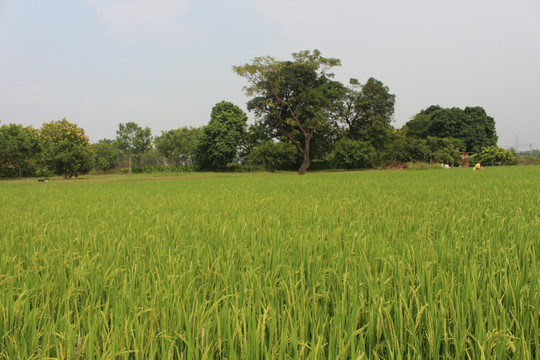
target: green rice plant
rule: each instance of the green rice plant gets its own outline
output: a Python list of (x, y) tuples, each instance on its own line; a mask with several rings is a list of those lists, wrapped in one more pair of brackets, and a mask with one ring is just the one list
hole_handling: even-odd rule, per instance
[(540, 239), (540, 167), (493, 167), (480, 172), (465, 168), (442, 171), (374, 171), (308, 174), (302, 177), (292, 174), (183, 174), (176, 176), (135, 175), (90, 177), (73, 181), (53, 179), (48, 183), (21, 181), (0, 182), (0, 359), (270, 359), (445, 359), (488, 358), (532, 359), (540, 357), (539, 243)]

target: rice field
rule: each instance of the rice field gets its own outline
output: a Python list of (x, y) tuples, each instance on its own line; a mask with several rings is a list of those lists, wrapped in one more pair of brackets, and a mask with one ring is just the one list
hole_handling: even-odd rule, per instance
[(317, 173), (300, 176), (293, 174), (191, 174), (180, 176), (100, 176), (68, 181), (56, 179), (44, 184), (36, 181), (0, 181), (0, 359), (540, 359), (540, 166), (490, 168), (475, 172), (470, 169)]

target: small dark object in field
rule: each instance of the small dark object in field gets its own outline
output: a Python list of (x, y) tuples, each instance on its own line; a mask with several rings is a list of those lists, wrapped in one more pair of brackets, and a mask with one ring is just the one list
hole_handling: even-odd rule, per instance
[(46, 182), (44, 183), (48, 182), (48, 180), (41, 178), (37, 180), (39, 181), (37, 182)]

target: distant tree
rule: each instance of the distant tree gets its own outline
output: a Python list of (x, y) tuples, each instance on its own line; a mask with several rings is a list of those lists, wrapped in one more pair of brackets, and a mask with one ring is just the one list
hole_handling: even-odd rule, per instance
[(459, 108), (441, 108), (438, 106), (432, 106), (423, 110), (405, 125), (406, 132), (408, 137), (426, 138), (429, 136), (441, 138), (449, 137), (461, 139), (463, 142), (463, 147), (459, 150), (471, 152), (480, 152), (482, 148), (487, 146), (496, 145), (498, 138), (496, 132), (494, 119), (488, 115), (482, 107), (467, 107), (463, 110)]
[(384, 148), (389, 139), (391, 128), (390, 124), (393, 118), (395, 101), (395, 95), (389, 93), (389, 88), (380, 81), (370, 77), (366, 83), (362, 85), (355, 79), (351, 79), (345, 95), (342, 99), (337, 114), (341, 122), (346, 124), (347, 128), (347, 136), (352, 139), (368, 142), (375, 148), (377, 152), (381, 152)]
[(25, 127), (19, 124), (5, 124), (0, 127), (0, 165), (3, 167), (12, 167), (17, 169), (19, 178), (22, 178), (23, 169), (28, 169), (34, 161), (39, 150), (38, 141), (38, 131), (31, 127), (32, 126)]
[(266, 140), (252, 149), (247, 158), (250, 164), (263, 165), (268, 171), (273, 172), (277, 170), (283, 170), (295, 165), (297, 161), (298, 152), (295, 146), (287, 142), (275, 142), (272, 140)]
[(323, 131), (328, 128), (328, 124), (335, 109), (337, 101), (343, 96), (344, 89), (342, 84), (332, 80), (333, 74), (327, 72), (330, 68), (340, 65), (340, 59), (324, 58), (318, 50), (297, 52), (292, 55), (294, 61), (280, 61), (270, 57), (261, 57), (254, 59), (252, 63), (233, 67), (235, 72), (248, 80), (249, 85), (244, 88), (247, 95), (252, 98), (248, 103), (248, 109), (254, 112), (266, 127), (272, 131), (278, 132), (296, 147), (303, 157), (303, 161), (298, 171), (299, 174), (304, 174), (310, 165), (312, 142), (316, 133)]
[(162, 156), (166, 158), (169, 163), (176, 167), (183, 165), (191, 161), (195, 151), (199, 129), (190, 127), (180, 128), (162, 132), (162, 135), (155, 138), (154, 143), (157, 150)]
[(538, 149), (530, 149), (532, 150), (522, 151), (521, 151), (516, 154), (520, 157), (540, 157), (540, 150)]
[(107, 171), (112, 169), (116, 167), (121, 154), (115, 141), (107, 139), (103, 139), (92, 145), (94, 155), (94, 159), (95, 169)]
[(239, 147), (243, 138), (247, 124), (247, 115), (237, 106), (229, 102), (223, 101), (213, 107), (210, 120), (208, 124), (200, 129), (195, 150), (195, 160), (197, 164), (201, 169), (214, 170), (221, 168), (232, 162), (238, 152)]
[(89, 140), (83, 129), (68, 121), (64, 119), (43, 124), (39, 132), (39, 143), (42, 150), (41, 155), (41, 160), (45, 167), (58, 175), (62, 175), (66, 178), (76, 177), (86, 174), (92, 169), (93, 163), (93, 155)]
[(139, 156), (149, 151), (152, 147), (152, 137), (150, 128), (146, 127), (144, 129), (134, 122), (129, 122), (125, 124), (120, 123), (117, 132), (117, 136), (116, 140), (118, 147), (128, 158), (128, 173), (131, 174), (132, 170), (132, 156)]

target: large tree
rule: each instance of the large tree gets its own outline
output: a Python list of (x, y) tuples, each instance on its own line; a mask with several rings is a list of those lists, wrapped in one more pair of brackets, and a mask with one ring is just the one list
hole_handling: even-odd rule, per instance
[(280, 61), (270, 57), (263, 57), (255, 58), (251, 63), (233, 67), (235, 72), (248, 80), (248, 85), (244, 89), (247, 95), (252, 98), (248, 103), (248, 109), (253, 111), (266, 127), (279, 133), (294, 145), (303, 156), (303, 161), (298, 171), (299, 174), (305, 174), (310, 164), (311, 141), (318, 132), (323, 132), (328, 129), (329, 122), (338, 100), (343, 96), (344, 88), (342, 84), (333, 80), (333, 74), (327, 72), (333, 67), (340, 65), (340, 59), (324, 58), (318, 50), (300, 52), (292, 54), (293, 61)]
[(132, 166), (132, 156), (139, 156), (149, 151), (152, 147), (152, 137), (150, 128), (144, 128), (133, 122), (129, 122), (125, 124), (120, 123), (117, 132), (117, 136), (116, 141), (119, 149), (127, 155), (128, 159), (128, 173), (131, 174)]
[(86, 174), (92, 169), (93, 161), (93, 155), (89, 140), (83, 129), (68, 121), (64, 119), (43, 124), (39, 132), (39, 142), (42, 150), (41, 155), (41, 159), (46, 168), (58, 175), (62, 175), (66, 178), (76, 177)]
[(154, 142), (157, 150), (160, 154), (166, 158), (169, 163), (176, 167), (183, 165), (191, 161), (195, 151), (198, 133), (199, 133), (199, 128), (184, 127), (183, 128), (175, 129), (163, 132), (161, 136), (155, 138)]
[(244, 136), (247, 125), (247, 115), (237, 106), (229, 102), (223, 101), (213, 107), (209, 123), (200, 129), (195, 152), (195, 160), (197, 164), (201, 169), (214, 170), (221, 168), (232, 162), (238, 152), (238, 149)]
[(480, 152), (483, 147), (496, 145), (498, 138), (496, 132), (494, 119), (487, 115), (486, 111), (481, 107), (468, 107), (461, 109), (456, 107), (452, 108), (441, 108), (438, 106), (431, 106), (417, 114), (414, 118), (407, 123), (405, 129), (408, 136), (422, 138), (432, 137), (445, 138), (449, 137), (463, 140), (464, 146), (461, 150), (465, 150), (471, 152)]
[(487, 115), (486, 111), (481, 107), (466, 107), (464, 110), (467, 120), (466, 126), (462, 129), (460, 138), (464, 141), (467, 151), (474, 152), (480, 152), (484, 147), (495, 146), (497, 145), (498, 137), (496, 133), (496, 130), (494, 118)]
[(23, 169), (29, 168), (37, 153), (39, 148), (38, 143), (38, 131), (31, 127), (32, 126), (25, 127), (19, 124), (5, 124), (0, 127), (0, 166), (17, 169), (19, 178), (22, 178)]
[(382, 151), (389, 139), (391, 128), (390, 124), (393, 119), (395, 100), (395, 96), (389, 92), (389, 88), (380, 81), (372, 77), (362, 86), (356, 79), (351, 79), (350, 84), (338, 108), (338, 119), (347, 125), (347, 136), (352, 139), (359, 140), (370, 143), (378, 152)]

